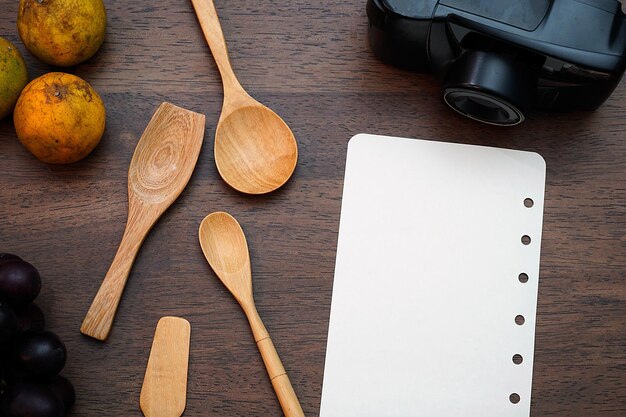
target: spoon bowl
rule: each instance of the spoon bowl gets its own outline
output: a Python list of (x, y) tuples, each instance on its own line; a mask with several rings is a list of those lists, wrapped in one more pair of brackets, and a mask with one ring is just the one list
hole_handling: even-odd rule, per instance
[(249, 322), (253, 335), (266, 367), (267, 372), (280, 403), (283, 412), (286, 417), (304, 417), (304, 414), (284, 368), (277, 353), (269, 334), (257, 312), (253, 299), (250, 261), (248, 247), (244, 233), (236, 219), (227, 213), (217, 212), (208, 215), (202, 222), (199, 229), (199, 240), (204, 255), (218, 277), (231, 293), (241, 306)]
[(238, 222), (229, 214), (222, 212), (209, 214), (202, 222), (199, 229), (199, 237), (202, 250), (208, 262), (218, 277), (242, 306), (253, 302), (250, 260), (246, 238)]
[(250, 194), (261, 194), (273, 191), (283, 185), (291, 176), (296, 166), (298, 152), (294, 135), (285, 122), (276, 113), (261, 104), (239, 107), (220, 120), (216, 133), (215, 144), (215, 159), (218, 170), (223, 179), (232, 187), (242, 192)]
[(264, 194), (275, 190), (288, 181), (294, 171), (298, 159), (297, 145), (294, 135), (287, 125), (277, 114), (248, 95), (238, 81), (232, 69), (219, 19), (212, 0), (192, 0), (195, 11), (222, 78), (224, 90), (224, 102), (215, 137), (215, 161), (220, 174), (227, 184), (241, 192), (249, 194)]

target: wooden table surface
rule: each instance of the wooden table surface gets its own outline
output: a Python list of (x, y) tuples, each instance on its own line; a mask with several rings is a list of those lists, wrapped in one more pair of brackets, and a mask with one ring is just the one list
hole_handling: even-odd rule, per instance
[[(271, 195), (255, 197), (235, 193), (219, 177), (213, 159), (213, 138), (223, 99), (220, 78), (189, 1), (164, 2), (136, 1), (106, 1), (108, 16), (107, 38), (99, 53), (88, 62), (67, 70), (89, 81), (102, 96), (108, 111), (106, 132), (98, 148), (85, 160), (65, 167), (41, 164), (18, 143), (10, 119), (0, 122), (0, 251), (18, 254), (38, 267), (45, 283), (38, 302), (47, 315), (48, 328), (60, 334), (70, 353), (64, 373), (76, 384), (78, 398), (72, 416), (140, 416), (139, 395), (156, 321), (163, 315), (185, 316), (193, 326), (186, 416), (273, 416), (282, 414), (242, 311), (208, 267), (198, 244), (197, 230), (202, 217), (215, 210), (229, 211), (240, 221), (247, 235), (251, 253), (256, 301), (307, 416), (317, 416), (319, 410), (347, 142), (354, 134), (362, 132), (494, 146), (540, 152), (548, 166), (536, 339), (532, 416), (580, 416), (623, 417), (626, 413), (626, 90), (624, 81), (598, 111), (592, 113), (533, 114), (518, 128), (494, 128), (456, 116), (439, 99), (439, 84), (430, 76), (410, 73), (379, 63), (368, 49), (365, 0), (321, 1), (217, 0), (217, 4), (235, 71), (252, 96), (274, 109), (292, 127), (299, 144), (300, 162), (289, 184)], [(112, 260), (124, 228), (127, 205), (127, 169), (135, 146), (154, 109), (164, 100), (207, 115), (205, 141), (195, 173), (183, 194), (152, 230), (136, 260), (108, 342), (100, 343), (79, 334), (80, 324)], [(37, 62), (24, 48), (16, 31), (17, 1), (0, 0), (0, 35), (17, 44), (27, 62), (31, 78), (56, 69)]]

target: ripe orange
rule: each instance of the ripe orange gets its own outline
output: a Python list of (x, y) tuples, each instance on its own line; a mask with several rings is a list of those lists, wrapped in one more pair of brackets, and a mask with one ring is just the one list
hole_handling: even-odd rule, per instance
[(22, 90), (28, 81), (28, 75), (25, 63), (20, 53), (12, 43), (0, 37), (0, 120), (11, 113)]
[(95, 54), (100, 47), (104, 40), (106, 29), (106, 12), (102, 0), (20, 0), (17, 23), (19, 34), (27, 49), (40, 60), (46, 63), (59, 66), (71, 66), (83, 62)]
[(25, 87), (17, 102), (14, 112), (14, 124), (18, 138), (23, 145), (40, 160), (47, 163), (62, 164), (75, 162), (87, 156), (98, 144), (104, 132), (106, 114), (104, 105), (99, 95), (88, 83), (80, 78), (70, 74), (56, 72), (46, 74), (34, 80)]

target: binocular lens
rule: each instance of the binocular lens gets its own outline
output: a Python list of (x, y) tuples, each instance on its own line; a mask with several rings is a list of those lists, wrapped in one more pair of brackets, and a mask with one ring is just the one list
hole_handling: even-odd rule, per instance
[(456, 88), (445, 89), (443, 96), (444, 100), (451, 108), (464, 115), (473, 119), (486, 123), (497, 125), (515, 125), (521, 123), (524, 119), (524, 114), (514, 106), (509, 103), (494, 96), (482, 92)]

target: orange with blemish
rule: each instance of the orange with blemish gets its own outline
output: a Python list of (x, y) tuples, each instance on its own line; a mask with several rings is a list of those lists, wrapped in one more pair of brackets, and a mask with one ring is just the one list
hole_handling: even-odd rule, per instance
[(17, 22), (18, 32), (26, 48), (40, 60), (51, 65), (64, 66), (70, 66), (78, 64), (88, 59), (95, 54), (104, 41), (106, 30), (106, 11), (102, 0), (20, 0)]
[(98, 144), (104, 132), (106, 113), (104, 105), (99, 95), (88, 83), (80, 78), (70, 74), (56, 72), (46, 74), (34, 80), (25, 87), (17, 102), (14, 112), (14, 123), (18, 139), (30, 152), (43, 162), (57, 164), (65, 164), (75, 162), (87, 156)]

